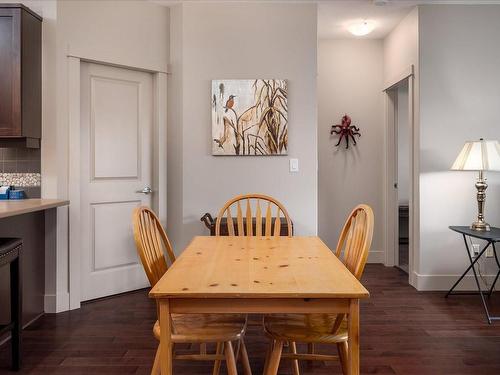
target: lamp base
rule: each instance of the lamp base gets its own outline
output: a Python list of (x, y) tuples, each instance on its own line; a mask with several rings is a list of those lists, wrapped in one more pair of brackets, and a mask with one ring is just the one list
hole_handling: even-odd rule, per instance
[(479, 174), (475, 186), (477, 190), (477, 197), (478, 211), (477, 220), (471, 224), (471, 229), (477, 231), (490, 231), (490, 225), (485, 222), (484, 217), (484, 212), (486, 196), (486, 191), (488, 186), (485, 179), (483, 175), (483, 170), (478, 170)]
[(490, 225), (487, 223), (483, 221), (477, 221), (471, 224), (471, 229), (477, 231), (490, 231)]

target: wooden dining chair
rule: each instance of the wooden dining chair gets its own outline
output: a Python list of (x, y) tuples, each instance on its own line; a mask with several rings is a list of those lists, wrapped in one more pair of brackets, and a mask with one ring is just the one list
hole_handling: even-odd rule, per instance
[[(221, 236), (221, 227), (223, 224), (223, 218), (226, 217), (226, 225), (229, 236), (280, 236), (282, 224), (286, 225), (286, 232), (288, 237), (291, 237), (293, 230), (291, 221), (287, 211), (283, 205), (277, 200), (270, 196), (259, 194), (248, 194), (234, 197), (225, 204), (219, 212), (216, 221), (215, 231), (217, 236)], [(244, 216), (241, 202), (246, 202)], [(236, 211), (236, 224), (233, 219), (234, 211)], [(255, 210), (255, 216), (252, 211), (252, 205)], [(265, 216), (262, 215), (265, 210)]]
[[(173, 354), (174, 359), (214, 361), (213, 375), (217, 375), (220, 369), (221, 361), (225, 359), (229, 375), (237, 375), (236, 359), (241, 359), (245, 375), (251, 375), (251, 370), (245, 345), (243, 339), (246, 329), (246, 316), (241, 314), (172, 314), (171, 318), (173, 330), (172, 339), (173, 344), (179, 343), (200, 344), (200, 354)], [(139, 207), (134, 210), (133, 219), (134, 238), (138, 253), (151, 286), (154, 286), (168, 269), (168, 264), (175, 263), (175, 255), (169, 240), (158, 218), (152, 210), (147, 207)], [(151, 374), (160, 374), (160, 348), (158, 346)], [(206, 343), (216, 343), (216, 354), (207, 354)], [(157, 319), (153, 329), (154, 336), (160, 341), (160, 327)], [(235, 356), (232, 341), (238, 342)]]
[[(293, 375), (299, 375), (298, 360), (312, 361), (316, 360), (325, 361), (340, 360), (344, 375), (348, 375), (347, 364), (347, 352), (348, 331), (346, 314), (278, 314), (265, 316), (263, 320), (265, 333), (272, 340), (265, 365), (265, 375), (276, 375), (281, 358), (292, 359)], [(362, 275), (368, 256), (373, 234), (374, 218), (373, 211), (369, 206), (362, 204), (354, 208), (343, 227), (336, 249), (336, 254), (355, 277), (359, 280)], [(315, 354), (313, 348), (316, 343), (329, 344), (336, 344), (338, 351), (338, 356), (331, 355)], [(302, 354), (297, 352), (296, 342), (308, 343), (309, 352)], [(283, 343), (289, 343), (290, 352), (282, 354)]]

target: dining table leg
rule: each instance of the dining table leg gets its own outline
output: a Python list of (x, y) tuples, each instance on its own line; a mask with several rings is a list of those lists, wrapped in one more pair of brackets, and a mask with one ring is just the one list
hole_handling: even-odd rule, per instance
[(162, 375), (172, 375), (172, 364), (173, 360), (172, 343), (171, 336), (172, 338), (172, 330), (170, 312), (169, 303), (169, 299), (159, 299), (159, 313), (160, 335), (160, 366)]
[(349, 375), (359, 375), (360, 371), (359, 342), (359, 325), (360, 321), (359, 314), (359, 299), (351, 299), (349, 304), (348, 327), (348, 363)]

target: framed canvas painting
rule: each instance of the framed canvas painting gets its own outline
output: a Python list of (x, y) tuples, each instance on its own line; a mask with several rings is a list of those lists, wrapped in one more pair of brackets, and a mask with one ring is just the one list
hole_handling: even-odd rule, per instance
[(262, 79), (253, 80), (212, 80), (212, 155), (287, 155), (288, 149), (288, 129), (287, 84), (286, 80)]

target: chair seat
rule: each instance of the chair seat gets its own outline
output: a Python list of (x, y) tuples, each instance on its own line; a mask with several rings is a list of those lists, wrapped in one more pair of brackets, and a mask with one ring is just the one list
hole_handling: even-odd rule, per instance
[[(246, 315), (238, 314), (172, 314), (173, 326), (172, 342), (177, 343), (217, 342), (224, 342), (238, 340), (242, 338), (246, 329), (247, 320)], [(160, 337), (160, 328), (159, 321), (156, 321), (153, 330), (155, 336), (159, 341)]]
[(23, 242), (20, 238), (0, 238), (0, 265), (4, 265), (11, 262), (19, 256), (19, 252), (22, 246)]
[(348, 337), (347, 319), (343, 320), (338, 330), (334, 334), (332, 332), (337, 316), (336, 314), (274, 314), (264, 316), (263, 322), (265, 333), (274, 339), (285, 341), (289, 341), (309, 343), (337, 343), (347, 341)]
[(7, 253), (15, 249), (15, 248), (19, 248), (23, 243), (22, 239), (16, 238), (0, 238), (0, 255), (6, 254)]

